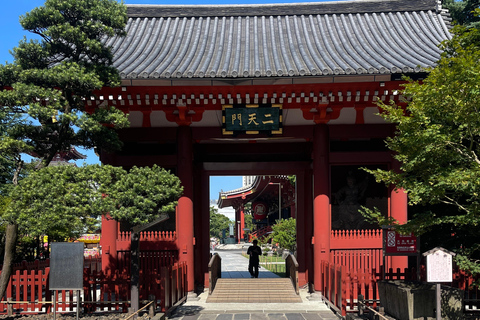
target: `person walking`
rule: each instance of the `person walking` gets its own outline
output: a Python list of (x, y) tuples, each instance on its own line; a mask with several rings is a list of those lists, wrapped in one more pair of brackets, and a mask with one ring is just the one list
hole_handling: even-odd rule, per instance
[(249, 247), (247, 251), (247, 255), (249, 255), (249, 266), (248, 268), (251, 275), (251, 278), (258, 278), (259, 272), (259, 257), (262, 253), (262, 252), (261, 248), (257, 245), (258, 241), (257, 240), (253, 240), (253, 245)]

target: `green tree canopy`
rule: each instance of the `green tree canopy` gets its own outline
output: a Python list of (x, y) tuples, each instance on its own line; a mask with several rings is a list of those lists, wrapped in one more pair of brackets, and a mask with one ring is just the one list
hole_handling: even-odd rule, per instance
[(44, 6), (36, 8), (20, 17), (20, 22), (23, 28), (39, 36), (40, 40), (31, 40), (23, 39), (13, 51), (14, 62), (10, 64), (0, 65), (0, 98), (1, 112), (23, 116), (23, 122), (13, 123), (9, 130), (9, 136), (12, 140), (21, 141), (25, 145), (7, 145), (4, 140), (2, 150), (8, 149), (10, 153), (31, 152), (42, 161), (42, 166), (47, 166), (57, 152), (69, 150), (72, 145), (87, 147), (118, 148), (120, 143), (111, 127), (121, 128), (129, 124), (124, 114), (105, 103), (93, 107), (94, 113), (85, 112), (86, 100), (91, 97), (94, 90), (107, 86), (119, 85), (119, 74), (112, 66), (112, 54), (106, 44), (108, 37), (125, 34), (124, 29), (126, 22), (126, 7), (113, 0), (47, 0)]
[(281, 248), (287, 249), (294, 252), (296, 245), (296, 219), (292, 218), (288, 219), (278, 220), (276, 224), (272, 226), (273, 233), (272, 236), (272, 243), (278, 243)]
[[(409, 81), (401, 93), (411, 100), (404, 107), (393, 104), (380, 104), (385, 119), (397, 125), (397, 130), (395, 136), (387, 140), (388, 146), (394, 153), (401, 166), (400, 172), (379, 170), (373, 172), (377, 180), (403, 189), (408, 193), (409, 203), (416, 206), (415, 212), (406, 224), (397, 228), (402, 231), (412, 231), (420, 235), (432, 230), (445, 230), (444, 238), (454, 234), (465, 236), (473, 233), (478, 234), (480, 221), (480, 109), (480, 30), (473, 28), (456, 27), (453, 39), (444, 43), (444, 51), (437, 67), (431, 70), (427, 78), (422, 82)], [(464, 268), (480, 270), (469, 258), (479, 257), (477, 250), (480, 244), (478, 236), (462, 243), (450, 243), (455, 247), (447, 248), (460, 253), (457, 260)], [(382, 224), (387, 225), (397, 222), (370, 212)]]
[(71, 237), (75, 237), (84, 232), (89, 219), (96, 219), (107, 211), (115, 220), (128, 222), (133, 225), (143, 224), (153, 221), (162, 213), (172, 213), (183, 190), (178, 177), (157, 166), (140, 168), (134, 167), (128, 172), (122, 168), (109, 166), (89, 165), (84, 167), (66, 166), (47, 167), (36, 171), (20, 181), (12, 194), (12, 200), (7, 207), (4, 219), (17, 221), (21, 233), (27, 233), (33, 237), (46, 234), (55, 239), (63, 239)]
[(226, 229), (226, 236), (229, 236), (229, 224), (233, 222), (228, 219), (228, 217), (222, 214), (218, 213), (218, 210), (213, 207), (210, 207), (210, 236), (219, 238), (222, 231)]
[(480, 18), (473, 12), (480, 7), (480, 0), (443, 0), (442, 5), (449, 10), (451, 16), (455, 23), (462, 25), (479, 28), (480, 26)]
[[(106, 44), (109, 37), (125, 35), (126, 15), (126, 7), (114, 0), (46, 0), (45, 4), (20, 17), (20, 23), (24, 29), (37, 35), (40, 40), (31, 40), (23, 39), (13, 51), (14, 62), (0, 66), (0, 118), (5, 119), (12, 119), (12, 115), (18, 115), (22, 121), (11, 121), (8, 132), (4, 131), (0, 136), (0, 151), (10, 163), (14, 171), (11, 175), (15, 186), (24, 165), (20, 154), (27, 152), (40, 159), (37, 168), (46, 167), (58, 152), (67, 151), (73, 146), (82, 146), (87, 148), (98, 147), (109, 149), (119, 148), (121, 144), (113, 128), (122, 128), (128, 125), (127, 116), (109, 105), (106, 100), (97, 106), (94, 101), (89, 100), (95, 90), (107, 86), (119, 85), (120, 78), (116, 69), (112, 67), (112, 53)], [(17, 221), (10, 219), (6, 228), (5, 255), (2, 272), (0, 276), (0, 297), (3, 297), (10, 276), (17, 235)], [(91, 113), (86, 112), (86, 100), (93, 102)]]

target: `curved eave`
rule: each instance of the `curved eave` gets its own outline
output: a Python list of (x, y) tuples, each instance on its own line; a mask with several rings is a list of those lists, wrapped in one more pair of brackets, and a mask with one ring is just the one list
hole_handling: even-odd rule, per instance
[(259, 185), (261, 181), (257, 176), (252, 184), (244, 187), (224, 192), (220, 192), (219, 194), (218, 207), (221, 208), (233, 206), (233, 202), (237, 201), (240, 199), (246, 199), (248, 195), (255, 193), (256, 189)]
[(234, 206), (240, 202), (245, 203), (243, 204), (250, 202), (255, 199), (260, 195), (265, 192), (270, 192), (266, 189), (272, 181), (275, 185), (279, 183), (286, 184), (289, 180), (284, 176), (273, 176), (267, 179), (263, 176), (257, 176), (252, 184), (248, 186), (241, 188), (225, 192), (220, 192), (219, 196), (218, 207), (221, 208), (227, 207)]
[[(306, 14), (294, 15), (279, 15), (273, 14), (233, 16), (186, 16), (132, 17), (128, 20), (126, 37), (110, 39), (108, 43), (114, 54), (114, 66), (119, 69), (122, 79), (195, 79), (204, 78), (221, 79), (230, 78), (299, 77), (334, 75), (381, 74), (422, 72), (427, 68), (433, 67), (440, 56), (439, 42), (450, 38), (448, 20), (443, 13), (432, 8), (431, 10), (413, 11), (392, 11)], [(388, 1), (375, 1), (380, 4)]]

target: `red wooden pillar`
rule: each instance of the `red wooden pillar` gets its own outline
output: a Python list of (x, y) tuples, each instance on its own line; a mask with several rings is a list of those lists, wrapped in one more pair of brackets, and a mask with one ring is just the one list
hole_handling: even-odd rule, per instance
[(329, 137), (327, 124), (319, 124), (315, 126), (314, 136), (313, 167), (314, 191), (314, 215), (313, 220), (314, 229), (313, 233), (314, 243), (314, 289), (321, 292), (321, 273), (320, 266), (322, 260), (329, 261), (330, 251), (330, 241), (331, 225), (330, 210), (329, 187), (329, 178), (330, 174), (329, 165)]
[(201, 196), (201, 217), (202, 232), (201, 237), (202, 237), (201, 248), (197, 249), (202, 253), (202, 269), (203, 275), (204, 287), (208, 288), (209, 284), (208, 264), (210, 260), (210, 209), (209, 192), (210, 188), (209, 181), (209, 176), (202, 170), (200, 185), (201, 184), (200, 192)]
[[(406, 223), (408, 219), (408, 202), (407, 195), (402, 188), (398, 190), (392, 190), (390, 197), (391, 216), (397, 220), (401, 224)], [(408, 267), (408, 256), (393, 256), (391, 260), (391, 267), (395, 270), (398, 268), (403, 269)]]
[(244, 212), (244, 206), (243, 202), (240, 206), (239, 211), (240, 218), (239, 239), (239, 243), (241, 243), (245, 241), (244, 236), (245, 221)]
[(234, 208), (235, 209), (234, 232), (235, 238), (237, 243), (240, 243), (240, 207)]
[(118, 229), (118, 222), (108, 214), (102, 216), (101, 227), (102, 232), (101, 237), (100, 243), (102, 250), (101, 260), (102, 266), (102, 270), (104, 274), (112, 274), (115, 272), (117, 265), (116, 266), (117, 258), (117, 249), (116, 245)]
[[(205, 202), (208, 198), (208, 194), (205, 194), (205, 189), (209, 190), (208, 185), (203, 184), (204, 182), (202, 179), (203, 172), (201, 164), (196, 164), (194, 168), (193, 184), (194, 188), (194, 201), (195, 205), (194, 216), (194, 229), (195, 241), (194, 250), (195, 272), (195, 284), (194, 288), (196, 289), (205, 284), (204, 273), (205, 266), (208, 268), (209, 238), (209, 213), (205, 211)], [(204, 258), (206, 254), (208, 258)]]
[[(406, 192), (402, 189), (397, 189), (399, 190), (392, 189), (390, 195), (390, 211), (391, 217), (395, 218), (400, 224), (406, 223), (408, 219), (408, 198)], [(395, 256), (391, 258), (391, 263), (390, 267), (395, 270), (398, 268), (402, 269), (408, 267), (408, 256)], [(392, 166), (395, 171), (400, 172), (400, 164), (397, 160), (393, 160)]]
[(310, 169), (306, 169), (296, 173), (296, 200), (297, 204), (296, 209), (297, 211), (296, 216), (297, 232), (296, 230), (297, 242), (297, 261), (299, 265), (298, 275), (299, 277), (299, 285), (302, 286), (308, 283), (313, 283), (313, 256), (311, 240), (313, 236), (313, 222), (312, 205), (313, 201), (312, 196), (312, 173)]
[(179, 126), (177, 133), (177, 141), (178, 155), (177, 174), (181, 181), (184, 188), (183, 194), (178, 203), (176, 224), (179, 252), (179, 261), (186, 262), (187, 268), (187, 291), (191, 292), (194, 291), (194, 225), (193, 202), (193, 156), (192, 135), (191, 128), (187, 126)]

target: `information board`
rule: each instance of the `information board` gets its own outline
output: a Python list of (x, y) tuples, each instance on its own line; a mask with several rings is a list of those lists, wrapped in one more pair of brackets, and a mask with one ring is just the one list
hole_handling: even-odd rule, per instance
[(384, 251), (387, 256), (397, 255), (401, 256), (406, 255), (418, 255), (417, 246), (417, 237), (412, 234), (402, 235), (393, 230), (384, 230)]
[(49, 283), (50, 290), (83, 290), (83, 277), (84, 247), (84, 243), (78, 242), (80, 243), (52, 243), (51, 247), (50, 266)]
[(427, 282), (452, 282), (452, 266), (453, 268), (452, 257), (454, 255), (446, 250), (436, 248), (424, 254), (426, 256), (427, 278)]

